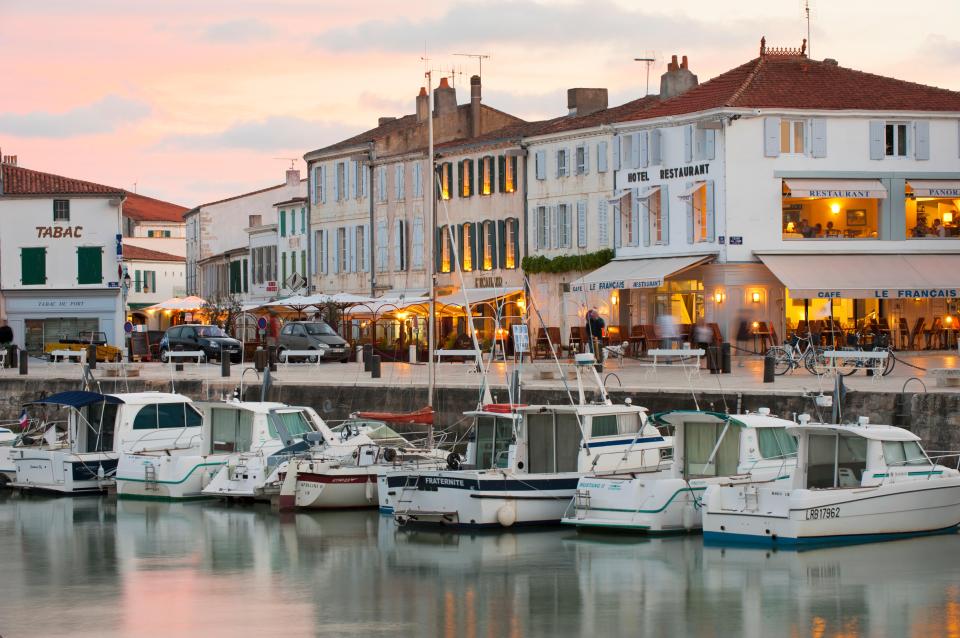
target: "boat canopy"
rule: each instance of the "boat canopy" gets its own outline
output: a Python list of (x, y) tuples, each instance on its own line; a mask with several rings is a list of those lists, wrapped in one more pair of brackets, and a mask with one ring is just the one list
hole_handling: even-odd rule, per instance
[(809, 423), (807, 424), (799, 424), (788, 427), (788, 432), (795, 436), (803, 434), (817, 434), (838, 435), (844, 437), (861, 437), (867, 439), (885, 441), (921, 441), (920, 437), (909, 431), (895, 426), (885, 425), (844, 425), (817, 423)]
[(72, 407), (77, 409), (97, 403), (102, 403), (121, 404), (125, 402), (116, 396), (86, 391), (67, 391), (59, 393), (31, 402), (31, 404), (38, 405), (56, 405)]

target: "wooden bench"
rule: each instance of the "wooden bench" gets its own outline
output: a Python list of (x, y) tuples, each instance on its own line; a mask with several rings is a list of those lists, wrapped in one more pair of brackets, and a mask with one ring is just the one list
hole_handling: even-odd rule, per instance
[(839, 350), (826, 350), (822, 353), (827, 362), (827, 371), (836, 373), (840, 369), (846, 367), (845, 362), (852, 360), (858, 362), (858, 368), (873, 371), (874, 380), (879, 379), (886, 367), (886, 363), (890, 352), (883, 351)]
[(206, 355), (202, 350), (194, 351), (174, 351), (168, 350), (163, 353), (161, 358), (167, 363), (174, 363), (174, 359), (195, 359), (198, 366), (206, 360)]
[[(296, 358), (304, 358), (304, 363), (319, 364), (322, 359), (323, 353), (321, 350), (289, 350), (285, 349), (278, 352), (278, 357), (282, 364), (289, 365), (291, 357)], [(310, 358), (316, 358), (316, 361), (311, 361)]]
[(648, 357), (652, 357), (652, 361), (640, 364), (650, 367), (649, 372), (655, 372), (657, 367), (661, 367), (665, 365), (671, 365), (675, 362), (679, 363), (684, 371), (689, 376), (695, 374), (699, 375), (700, 365), (700, 360), (705, 354), (704, 349), (650, 349), (646, 352)]
[(73, 358), (77, 358), (79, 363), (85, 363), (87, 354), (86, 349), (78, 350), (58, 349), (49, 352), (49, 361), (52, 363), (63, 362)]
[(945, 387), (960, 386), (960, 368), (937, 368), (928, 370), (929, 375), (936, 377), (936, 387)]

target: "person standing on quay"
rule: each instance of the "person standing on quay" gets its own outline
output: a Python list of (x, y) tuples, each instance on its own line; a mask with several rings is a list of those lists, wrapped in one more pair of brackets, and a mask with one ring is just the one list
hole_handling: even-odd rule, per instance
[(603, 332), (605, 328), (605, 323), (596, 308), (592, 308), (587, 312), (586, 319), (586, 332), (590, 341), (592, 350), (595, 356), (597, 372), (602, 372), (603, 353), (602, 344)]

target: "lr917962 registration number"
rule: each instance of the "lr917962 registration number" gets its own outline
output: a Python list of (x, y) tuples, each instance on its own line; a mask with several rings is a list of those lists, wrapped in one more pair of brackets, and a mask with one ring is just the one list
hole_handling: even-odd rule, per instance
[(818, 520), (838, 518), (840, 517), (840, 508), (838, 507), (832, 507), (814, 508), (806, 510), (806, 520)]

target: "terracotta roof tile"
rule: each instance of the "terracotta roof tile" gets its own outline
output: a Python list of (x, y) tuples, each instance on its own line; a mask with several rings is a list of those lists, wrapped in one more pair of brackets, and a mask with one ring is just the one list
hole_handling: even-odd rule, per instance
[(161, 261), (170, 262), (185, 262), (185, 257), (145, 248), (125, 243), (123, 246), (123, 256), (125, 260)]
[(183, 215), (189, 208), (134, 193), (127, 193), (127, 198), (123, 205), (123, 216), (138, 221), (161, 221), (183, 223)]
[(2, 181), (0, 194), (7, 195), (76, 195), (87, 194), (120, 195), (124, 190), (108, 186), (28, 169), (10, 164), (1, 164), (0, 169), (0, 177)]

